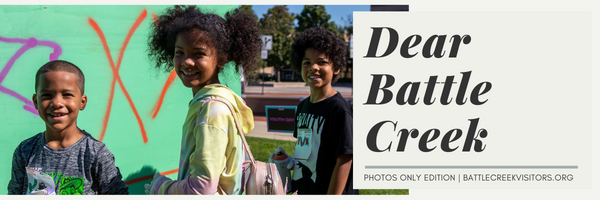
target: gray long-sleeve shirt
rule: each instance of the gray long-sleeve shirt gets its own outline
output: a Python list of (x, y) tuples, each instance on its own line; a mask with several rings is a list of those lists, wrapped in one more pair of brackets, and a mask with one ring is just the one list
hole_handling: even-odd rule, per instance
[(128, 187), (122, 179), (119, 169), (115, 165), (115, 161), (114, 156), (103, 143), (95, 139), (87, 132), (83, 131), (84, 135), (81, 139), (72, 145), (63, 149), (53, 149), (45, 144), (43, 132), (23, 141), (16, 149), (13, 156), (11, 178), (8, 187), (8, 194), (26, 194), (31, 192), (28, 183), (28, 178), (26, 168), (31, 168), (40, 171), (49, 175), (53, 178), (56, 185), (56, 190), (58, 195), (81, 194), (89, 195), (100, 194), (128, 194)]

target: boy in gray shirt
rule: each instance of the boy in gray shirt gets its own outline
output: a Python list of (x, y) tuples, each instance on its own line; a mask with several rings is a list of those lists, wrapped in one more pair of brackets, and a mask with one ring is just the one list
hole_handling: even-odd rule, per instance
[(78, 67), (69, 62), (57, 60), (48, 62), (40, 68), (36, 74), (35, 86), (36, 92), (33, 96), (33, 102), (40, 116), (46, 124), (46, 130), (22, 142), (16, 149), (13, 156), (11, 178), (8, 187), (8, 194), (50, 194), (67, 195), (84, 194), (88, 195), (101, 194), (128, 194), (128, 187), (123, 180), (119, 170), (115, 165), (114, 156), (102, 142), (98, 141), (85, 131), (78, 128), (76, 123), (79, 111), (85, 108), (87, 101), (87, 97), (84, 93), (84, 75)]

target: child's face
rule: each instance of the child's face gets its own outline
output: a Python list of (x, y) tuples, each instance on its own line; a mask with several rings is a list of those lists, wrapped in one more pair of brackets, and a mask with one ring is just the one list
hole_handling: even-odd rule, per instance
[(38, 78), (38, 85), (36, 93), (33, 96), (33, 100), (35, 107), (38, 111), (39, 115), (46, 124), (47, 130), (51, 130), (56, 132), (64, 130), (70, 127), (72, 128), (76, 128), (76, 122), (79, 111), (85, 108), (87, 101), (87, 95), (82, 95), (77, 83), (78, 79), (77, 75), (73, 73), (61, 71), (51, 71), (40, 75)]
[(218, 82), (218, 78), (217, 74), (218, 70), (216, 52), (214, 48), (206, 45), (206, 39), (200, 31), (195, 30), (186, 32), (179, 33), (176, 39), (174, 59), (174, 67), (178, 76), (186, 87), (189, 87), (196, 91), (209, 84)]
[(302, 63), (302, 77), (305, 83), (313, 89), (318, 89), (330, 85), (334, 75), (338, 74), (340, 70), (339, 69), (334, 71), (332, 62), (328, 59), (330, 58), (322, 52), (312, 48), (305, 49), (304, 57)]

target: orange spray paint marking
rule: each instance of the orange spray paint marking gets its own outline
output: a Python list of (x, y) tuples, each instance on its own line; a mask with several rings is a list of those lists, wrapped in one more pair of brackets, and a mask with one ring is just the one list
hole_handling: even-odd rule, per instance
[(162, 105), (163, 101), (164, 98), (168, 89), (177, 76), (175, 72), (175, 70), (172, 70), (165, 84), (157, 102), (151, 112), (152, 118), (154, 119), (157, 115)]
[(158, 23), (158, 18), (156, 14), (154, 13), (153, 12), (152, 17), (155, 23)]
[[(139, 182), (144, 181), (149, 179), (153, 179), (154, 175), (154, 174), (150, 175), (149, 175), (125, 181), (126, 184), (129, 185)], [(173, 169), (175, 170), (171, 170), (164, 172), (160, 173), (161, 175), (165, 175), (165, 176), (170, 174), (177, 173), (178, 171), (178, 169)]]
[[(163, 88), (158, 100), (157, 101), (155, 105), (151, 111), (150, 114), (152, 117), (152, 119), (155, 119), (162, 105), (163, 101), (164, 98), (168, 89), (172, 83), (175, 79), (177, 75), (176, 76), (175, 70), (172, 70)], [(158, 23), (158, 19), (157, 15), (153, 13), (152, 16), (153, 19), (155, 23)]]
[(117, 81), (119, 83), (120, 87), (128, 101), (136, 117), (141, 130), (142, 135), (144, 143), (147, 143), (147, 139), (146, 132), (144, 128), (143, 123), (132, 100), (127, 91), (122, 81), (118, 72), (120, 67), (124, 52), (131, 37), (139, 25), (147, 15), (145, 8), (131, 28), (121, 48), (116, 66), (115, 65), (111, 55), (105, 38), (102, 31), (96, 22), (91, 18), (88, 19), (89, 23), (98, 34), (103, 44), (104, 49), (106, 53), (113, 72), (113, 78), (111, 86), (110, 96), (108, 102), (107, 111), (106, 111), (103, 123), (103, 128), (99, 140), (102, 141), (106, 130), (112, 106), (112, 102), (114, 95), (114, 90)]

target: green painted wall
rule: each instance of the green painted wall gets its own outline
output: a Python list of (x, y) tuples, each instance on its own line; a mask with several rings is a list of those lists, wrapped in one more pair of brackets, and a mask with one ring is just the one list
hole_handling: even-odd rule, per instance
[[(146, 52), (149, 27), (154, 14), (160, 14), (167, 6), (163, 5), (101, 6), (82, 6), (40, 5), (16, 6), (0, 5), (0, 88), (0, 138), (0, 194), (6, 194), (10, 175), (13, 151), (20, 142), (44, 130), (45, 126), (31, 105), (31, 98), (34, 92), (34, 77), (38, 68), (51, 59), (67, 60), (79, 66), (86, 76), (86, 86), (85, 90), (88, 100), (87, 108), (79, 114), (78, 126), (99, 139), (104, 126), (114, 76), (112, 68), (101, 39), (90, 21), (94, 21), (104, 34), (113, 61), (116, 65), (126, 37), (130, 30), (134, 30), (123, 54), (118, 74), (137, 112), (142, 125), (141, 126), (120, 84), (116, 82), (112, 104), (103, 140), (115, 156), (117, 165), (120, 169), (124, 180), (136, 180), (140, 181), (130, 184), (130, 193), (144, 194), (143, 184), (151, 181), (138, 179), (159, 172), (167, 172), (178, 168), (181, 139), (181, 129), (189, 101), (192, 97), (191, 89), (185, 88), (177, 77), (165, 92), (162, 106), (154, 119), (152, 115), (170, 74), (152, 68)], [(239, 74), (235, 74), (233, 66), (228, 64), (220, 75), (221, 82), (240, 94)], [(201, 8), (214, 11), (223, 16), (225, 12), (238, 7), (231, 5), (210, 5)], [(133, 25), (141, 15), (142, 20), (138, 28), (132, 29)], [(147, 143), (142, 136), (142, 126), (146, 133)], [(175, 180), (177, 172), (167, 176)]]

